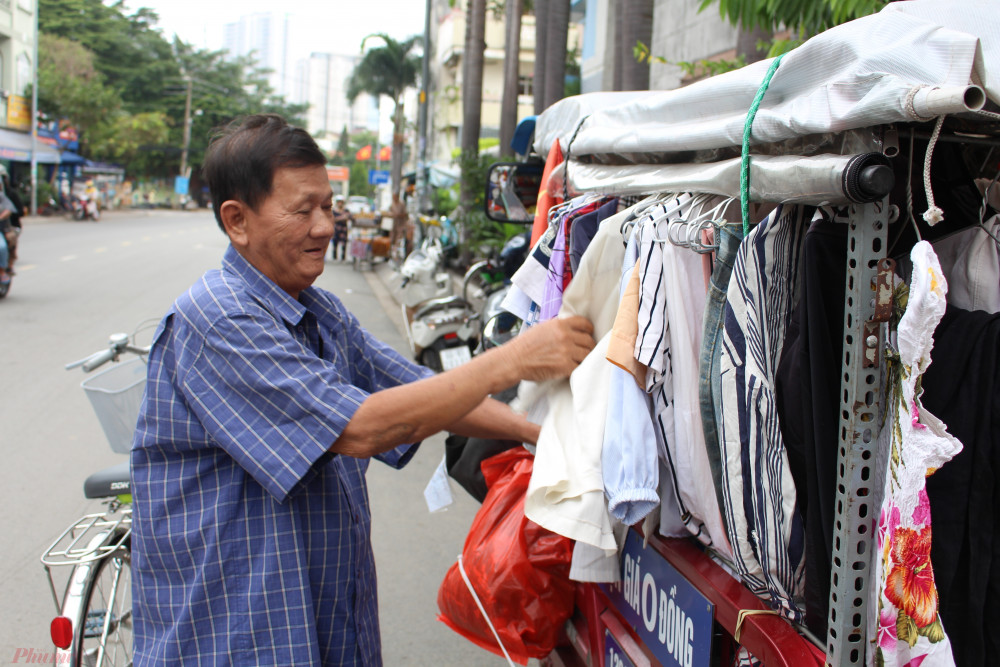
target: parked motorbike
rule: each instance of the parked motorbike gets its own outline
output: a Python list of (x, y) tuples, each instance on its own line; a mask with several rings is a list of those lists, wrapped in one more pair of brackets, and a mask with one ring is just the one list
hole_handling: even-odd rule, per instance
[(419, 363), (438, 372), (451, 369), (471, 359), (471, 353), (479, 341), (479, 315), (466, 300), (452, 294), (450, 275), (443, 268), (443, 250), (439, 240), (427, 239), (405, 259), (400, 269), (403, 278), (401, 307), (412, 354)]
[(517, 335), (521, 322), (516, 316), (502, 309), (501, 304), (511, 288), (511, 278), (527, 257), (529, 250), (530, 230), (510, 238), (504, 245), (497, 258), (491, 258), (474, 263), (466, 273), (463, 279), (463, 298), (472, 303), (480, 305), (480, 319), (482, 326), (479, 345), (474, 352), (478, 353), (502, 343)]

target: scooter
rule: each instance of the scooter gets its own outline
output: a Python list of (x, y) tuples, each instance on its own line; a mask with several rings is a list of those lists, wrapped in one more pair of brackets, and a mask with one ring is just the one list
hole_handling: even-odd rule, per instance
[[(518, 317), (504, 310), (501, 305), (511, 288), (511, 278), (524, 262), (530, 250), (529, 242), (530, 230), (507, 239), (500, 252), (498, 258), (485, 260), (476, 263), (468, 270), (463, 281), (463, 297), (469, 300), (482, 301), (480, 320), (482, 324), (481, 341), (473, 354), (477, 354), (499, 345), (516, 336), (520, 332), (521, 321)], [(485, 275), (490, 278), (486, 281), (476, 277)]]
[(442, 269), (443, 255), (441, 244), (435, 239), (426, 239), (420, 248), (409, 254), (400, 267), (402, 296), (401, 306), (410, 348), (415, 360), (419, 363), (438, 372), (451, 369), (470, 360), (472, 350), (478, 345), (480, 316), (466, 300), (452, 294), (450, 275)]
[(96, 222), (100, 217), (100, 212), (96, 200), (87, 194), (83, 194), (72, 201), (72, 211), (74, 220), (85, 220), (89, 218)]

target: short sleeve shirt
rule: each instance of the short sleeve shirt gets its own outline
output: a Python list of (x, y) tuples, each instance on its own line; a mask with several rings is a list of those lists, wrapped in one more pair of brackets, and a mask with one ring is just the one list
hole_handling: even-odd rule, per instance
[[(328, 452), (368, 394), (423, 378), (430, 373), (372, 337), (332, 294), (310, 286), (295, 301), (229, 247), (220, 270), (210, 271), (174, 303), (157, 330), (149, 358), (148, 381), (132, 451), (134, 616), (135, 664), (381, 665), (374, 562), (370, 541), (370, 512), (365, 477), (368, 460)], [(414, 443), (376, 457), (397, 468), (405, 464), (417, 449)]]

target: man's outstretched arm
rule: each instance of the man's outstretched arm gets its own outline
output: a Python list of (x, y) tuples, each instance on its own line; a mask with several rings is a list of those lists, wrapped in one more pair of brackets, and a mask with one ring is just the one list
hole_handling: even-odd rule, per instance
[(426, 379), (374, 393), (363, 402), (330, 450), (337, 453), (360, 457), (372, 456), (405, 443), (416, 442), (448, 428), (464, 434), (501, 437), (533, 442), (537, 439), (538, 427), (528, 422), (505, 406), (486, 397), (522, 380), (540, 381), (568, 376), (593, 348), (592, 325), (584, 318), (575, 316), (556, 319), (533, 327), (506, 344), (477, 356), (462, 366)]

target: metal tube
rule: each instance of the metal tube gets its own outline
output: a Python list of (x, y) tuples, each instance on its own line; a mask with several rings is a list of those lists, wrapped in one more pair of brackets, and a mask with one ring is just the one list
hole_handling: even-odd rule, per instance
[(979, 86), (973, 85), (941, 88), (923, 87), (912, 94), (912, 110), (922, 119), (928, 119), (943, 115), (982, 110), (986, 100), (985, 92)]

